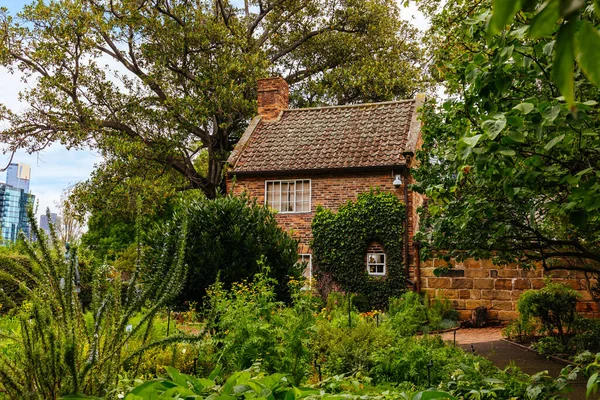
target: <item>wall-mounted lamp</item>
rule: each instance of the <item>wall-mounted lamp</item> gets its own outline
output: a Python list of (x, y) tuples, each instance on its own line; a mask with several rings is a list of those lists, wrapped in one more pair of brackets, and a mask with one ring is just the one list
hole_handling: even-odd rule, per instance
[(396, 187), (398, 187), (402, 185), (402, 182), (401, 175), (396, 175), (394, 181), (393, 180), (393, 185)]

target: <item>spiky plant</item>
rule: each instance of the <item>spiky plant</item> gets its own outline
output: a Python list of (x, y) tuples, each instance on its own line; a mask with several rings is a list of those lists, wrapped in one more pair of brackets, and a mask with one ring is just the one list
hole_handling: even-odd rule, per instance
[[(164, 250), (161, 256), (164, 274), (155, 281), (140, 286), (141, 257), (139, 222), (137, 227), (138, 257), (136, 268), (125, 290), (120, 275), (103, 268), (97, 271), (93, 284), (93, 298), (91, 307), (93, 324), (86, 324), (84, 311), (79, 300), (77, 282), (77, 258), (75, 246), (64, 251), (53, 226), (48, 237), (39, 229), (31, 210), (29, 216), (32, 229), (38, 239), (36, 243), (25, 241), (24, 246), (31, 262), (29, 267), (9, 262), (2, 274), (17, 283), (28, 307), (22, 307), (20, 314), (20, 331), (15, 335), (2, 335), (0, 339), (16, 342), (17, 355), (10, 357), (0, 354), (0, 384), (10, 399), (55, 399), (68, 394), (82, 393), (102, 397), (116, 382), (119, 373), (125, 368), (137, 374), (137, 367), (146, 350), (178, 341), (197, 340), (193, 337), (177, 335), (152, 342), (150, 333), (159, 312), (181, 289), (186, 272), (184, 257), (187, 227), (186, 218), (177, 233), (179, 245), (173, 255)], [(139, 322), (132, 324), (134, 314)], [(29, 288), (24, 282), (34, 282)]]

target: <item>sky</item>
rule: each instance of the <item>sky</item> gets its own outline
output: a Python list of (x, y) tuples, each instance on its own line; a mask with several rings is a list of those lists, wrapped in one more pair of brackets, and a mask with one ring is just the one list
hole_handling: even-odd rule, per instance
[[(101, 163), (103, 157), (90, 150), (68, 150), (59, 144), (55, 144), (40, 153), (28, 154), (23, 151), (17, 152), (12, 162), (29, 164), (31, 168), (30, 190), (36, 197), (38, 204), (38, 215), (45, 213), (46, 208), (50, 208), (51, 212), (55, 212), (62, 193), (71, 186), (77, 183), (88, 179), (96, 164)], [(0, 103), (15, 111), (23, 109), (24, 105), (18, 102), (18, 93), (27, 87), (27, 84), (22, 81), (18, 73), (12, 74), (0, 66)], [(413, 2), (402, 13), (402, 18), (410, 21), (418, 28), (424, 30), (428, 28), (428, 22), (418, 10)], [(1, 6), (6, 7), (11, 14), (15, 14), (22, 9), (25, 4), (31, 3), (31, 0), (3, 0)], [(0, 169), (6, 167), (10, 159), (10, 154), (4, 154), (0, 153)], [(0, 171), (0, 181), (5, 182), (5, 173)], [(0, 120), (0, 128), (4, 122)]]

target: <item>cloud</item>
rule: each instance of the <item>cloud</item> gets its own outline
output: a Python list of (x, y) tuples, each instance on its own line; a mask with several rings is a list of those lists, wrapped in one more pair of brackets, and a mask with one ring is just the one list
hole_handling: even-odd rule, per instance
[[(48, 207), (54, 212), (63, 191), (75, 184), (88, 179), (96, 164), (102, 161), (102, 156), (88, 150), (68, 150), (60, 145), (56, 144), (39, 153), (31, 154), (22, 151), (16, 152), (13, 162), (29, 164), (31, 168), (30, 192), (34, 194), (39, 205), (38, 214), (43, 214)], [(8, 162), (9, 158), (7, 154), (0, 159), (3, 168)], [(5, 175), (0, 175), (0, 180), (5, 181)]]

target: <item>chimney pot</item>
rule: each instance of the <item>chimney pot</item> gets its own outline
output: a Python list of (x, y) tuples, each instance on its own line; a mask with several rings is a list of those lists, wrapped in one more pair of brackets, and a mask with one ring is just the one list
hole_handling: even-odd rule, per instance
[(289, 104), (289, 87), (286, 81), (281, 77), (271, 77), (273, 78), (258, 79), (258, 113), (264, 121), (270, 121), (275, 120), (278, 118), (281, 111), (288, 108)]

